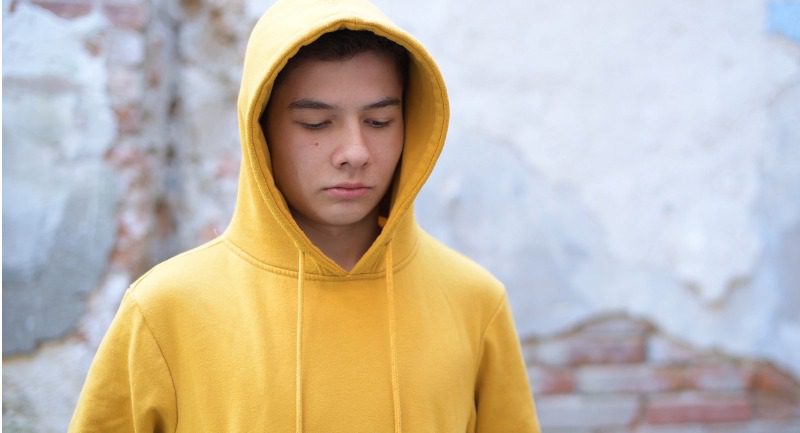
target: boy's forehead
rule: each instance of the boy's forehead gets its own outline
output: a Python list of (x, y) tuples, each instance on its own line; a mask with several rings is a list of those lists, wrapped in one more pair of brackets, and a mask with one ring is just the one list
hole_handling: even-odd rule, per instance
[(303, 93), (298, 97), (311, 97), (316, 92), (327, 92), (340, 90), (346, 93), (346, 85), (358, 81), (363, 85), (359, 88), (371, 87), (380, 93), (391, 93), (402, 92), (402, 80), (393, 61), (389, 56), (379, 52), (367, 51), (343, 59), (327, 60), (311, 58), (303, 58), (289, 64), (280, 72), (279, 77), (274, 84), (271, 99), (283, 90), (293, 93)]
[(320, 58), (298, 55), (291, 58), (279, 73), (279, 77), (277, 81), (281, 79), (285, 79), (293, 74), (299, 69), (308, 69), (317, 66), (344, 64), (360, 58), (369, 57), (375, 59), (389, 67), (395, 68), (395, 63), (391, 56), (380, 51), (374, 50), (367, 50), (346, 56), (334, 58)]

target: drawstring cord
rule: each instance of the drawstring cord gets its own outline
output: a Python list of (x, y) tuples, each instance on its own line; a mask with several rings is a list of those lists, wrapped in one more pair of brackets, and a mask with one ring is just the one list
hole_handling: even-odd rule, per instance
[(394, 424), (394, 433), (400, 433), (402, 432), (399, 379), (396, 344), (396, 324), (394, 294), (393, 268), (392, 247), (390, 242), (386, 248), (385, 260), (386, 284), (388, 312), (391, 373), (392, 393)]
[(296, 433), (303, 433), (303, 403), (302, 386), (303, 382), (302, 365), (302, 343), (304, 287), (304, 279), (305, 253), (299, 249), (298, 270), (297, 297), (296, 342)]
[[(386, 284), (389, 330), (390, 355), (394, 433), (402, 433), (399, 379), (396, 343), (396, 319), (395, 314), (393, 262), (391, 243), (389, 243), (386, 250), (385, 259)], [(296, 433), (303, 433), (303, 394), (302, 345), (304, 289), (305, 253), (300, 249), (298, 261), (296, 339)]]

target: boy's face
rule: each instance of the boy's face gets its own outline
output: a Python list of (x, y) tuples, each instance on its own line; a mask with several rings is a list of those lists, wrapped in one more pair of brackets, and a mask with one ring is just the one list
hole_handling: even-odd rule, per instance
[(402, 82), (394, 62), (387, 56), (372, 52), (365, 52), (346, 60), (327, 61), (303, 60), (287, 73), (271, 96), (265, 127), (276, 184), (286, 199), (298, 224), (304, 228), (309, 226), (334, 228), (351, 226), (366, 222), (377, 223), (378, 206), (388, 189), (401, 154), (404, 140), (403, 91)]

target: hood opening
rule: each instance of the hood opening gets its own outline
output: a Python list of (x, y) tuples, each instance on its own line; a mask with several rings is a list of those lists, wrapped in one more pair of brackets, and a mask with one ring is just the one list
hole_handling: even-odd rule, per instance
[[(261, 18), (252, 31), (245, 55), (243, 75), (238, 104), (239, 122), (243, 155), (236, 208), (225, 237), (248, 255), (265, 264), (297, 272), (297, 249), (307, 253), (306, 271), (309, 275), (350, 277), (384, 271), (383, 255), (388, 240), (393, 239), (395, 260), (401, 262), (413, 249), (413, 241), (401, 239), (414, 230), (413, 201), (430, 174), (444, 144), (449, 116), (449, 108), (446, 89), (439, 69), (427, 51), (417, 40), (395, 25), (371, 4), (363, 0), (342, 0), (334, 2), (317, 0), (279, 0)], [(342, 270), (310, 242), (294, 220), (287, 203), (275, 184), (266, 136), (260, 121), (269, 100), (276, 78), (301, 48), (325, 34), (339, 29), (366, 30), (395, 42), (406, 50), (409, 56), (407, 79), (404, 88), (404, 147), (393, 180), (380, 208), (387, 221), (378, 237), (359, 262), (349, 273)]]

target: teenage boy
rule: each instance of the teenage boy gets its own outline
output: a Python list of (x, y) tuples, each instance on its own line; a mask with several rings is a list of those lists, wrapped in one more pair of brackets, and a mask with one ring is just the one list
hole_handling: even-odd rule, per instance
[(243, 155), (237, 204), (230, 226), (220, 238), (160, 264), (131, 286), (92, 366), (69, 431), (124, 432), (539, 432), (539, 427), (508, 302), (502, 285), (482, 268), (431, 238), (415, 222), (412, 204), (441, 152), (450, 115), (445, 86), (435, 62), (423, 47), (364, 0), (287, 0), (277, 2), (257, 23), (248, 45), (238, 106)]

